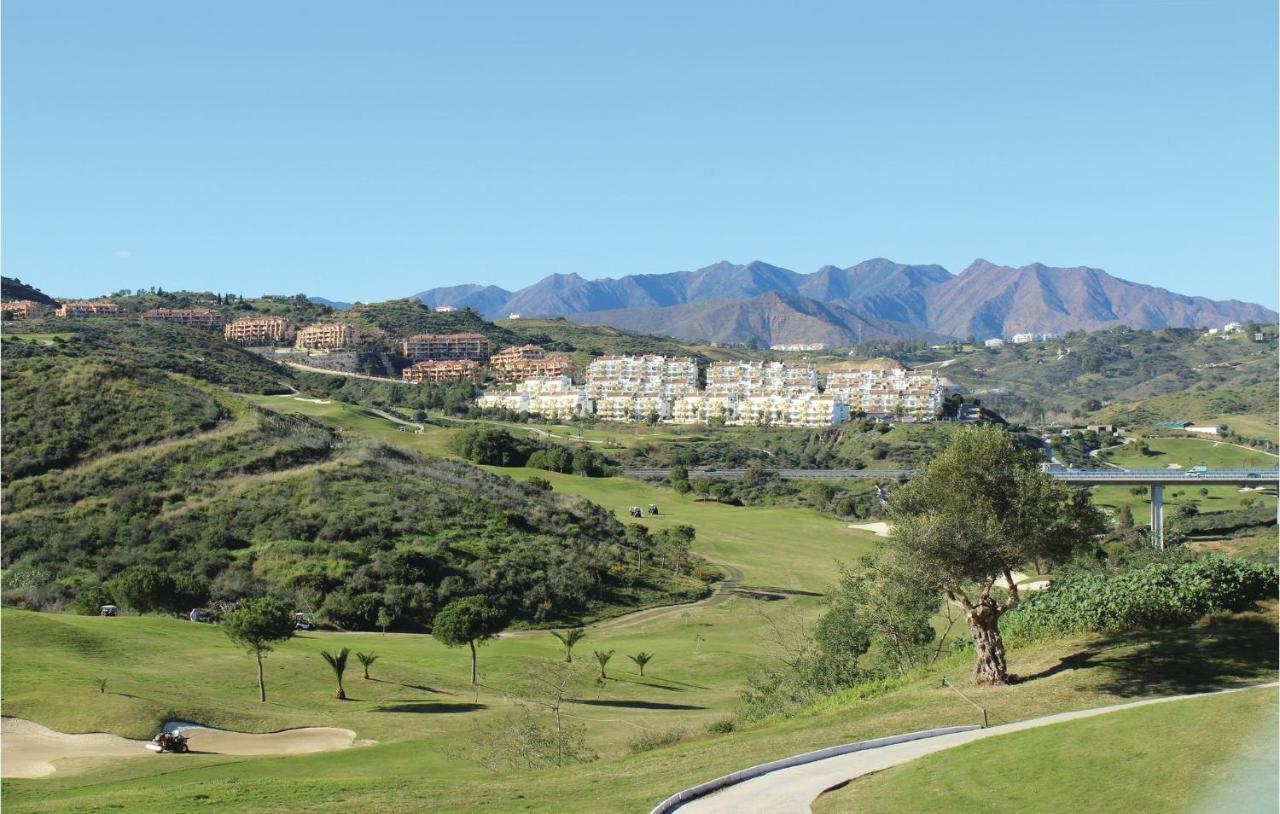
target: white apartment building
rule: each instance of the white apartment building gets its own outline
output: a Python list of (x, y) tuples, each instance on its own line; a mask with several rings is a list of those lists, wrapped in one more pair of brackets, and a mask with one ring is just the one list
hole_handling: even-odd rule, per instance
[(848, 422), (850, 415), (849, 405), (841, 395), (824, 395), (804, 393), (790, 396), (782, 395), (768, 395), (752, 396), (738, 401), (736, 417), (729, 423), (744, 426), (800, 426), (815, 427), (828, 426)]
[(772, 344), (769, 350), (784, 352), (799, 352), (822, 351), (828, 348), (827, 343), (798, 343), (794, 344)]
[(1014, 344), (1025, 344), (1034, 342), (1036, 340), (1036, 336), (1031, 333), (1018, 333), (1010, 336), (1010, 341)]
[(942, 384), (933, 372), (928, 370), (909, 371), (896, 363), (887, 361), (862, 366), (857, 368), (832, 371), (828, 375), (824, 394), (843, 396), (851, 411), (860, 411), (870, 416), (922, 421), (933, 420), (942, 409)]
[(581, 389), (573, 386), (570, 378), (565, 376), (524, 380), (513, 391), (490, 390), (478, 399), (477, 404), (483, 408), (498, 408), (540, 415), (551, 420), (569, 420), (589, 413), (590, 404)]
[(675, 424), (708, 424), (715, 420), (728, 423), (736, 416), (737, 398), (707, 393), (692, 393), (676, 398), (672, 406), (671, 422)]
[(721, 396), (747, 397), (757, 395), (809, 392), (816, 394), (818, 390), (818, 378), (816, 368), (812, 365), (789, 364), (780, 362), (731, 361), (713, 363), (707, 370), (706, 392)]
[(984, 341), (984, 346), (990, 348), (997, 348), (1002, 347), (1005, 343), (1003, 339), (999, 338), (991, 338)]
[(672, 399), (653, 393), (630, 393), (632, 394), (607, 395), (594, 399), (594, 411), (596, 416), (602, 420), (623, 423), (642, 422), (654, 417), (661, 421), (670, 419), (672, 415), (671, 409)]
[(623, 356), (603, 356), (593, 360), (588, 366), (585, 375), (586, 395), (593, 399), (614, 395), (651, 394), (669, 399), (697, 390), (698, 374), (696, 360), (691, 357), (668, 357), (660, 355)]

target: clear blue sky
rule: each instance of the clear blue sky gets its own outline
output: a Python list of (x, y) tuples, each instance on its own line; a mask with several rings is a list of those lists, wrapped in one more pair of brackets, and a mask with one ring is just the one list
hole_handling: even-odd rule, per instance
[(716, 261), (760, 259), (802, 271), (879, 256), (960, 270), (977, 256), (1005, 264), (1093, 265), (1130, 279), (1193, 294), (1277, 303), (1277, 12), (1274, 0), (924, 3), (482, 3), (268, 1), (6, 0), (3, 7), (3, 271), (63, 295), (156, 285), (374, 300), (472, 280), (518, 288), (554, 271), (591, 277), (691, 269)]

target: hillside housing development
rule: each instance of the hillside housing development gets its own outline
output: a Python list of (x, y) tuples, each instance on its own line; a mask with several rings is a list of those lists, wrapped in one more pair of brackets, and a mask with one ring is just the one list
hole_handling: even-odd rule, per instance
[(156, 308), (145, 311), (139, 316), (146, 321), (184, 325), (214, 331), (223, 329), (224, 321), (222, 314), (213, 309), (200, 307), (183, 309), (165, 308)]
[(278, 344), (292, 340), (296, 332), (294, 324), (286, 318), (277, 316), (257, 316), (237, 319), (224, 326), (224, 338), (231, 342), (251, 346), (261, 346)]
[(484, 368), (479, 362), (472, 360), (426, 360), (416, 362), (402, 371), (402, 379), (409, 382), (422, 383), (436, 383), (449, 381), (468, 380), (479, 384), (484, 378)]
[(548, 354), (541, 346), (530, 344), (510, 347), (492, 355), (489, 359), (489, 365), (496, 378), (503, 382), (513, 382), (537, 378), (571, 376), (576, 374), (576, 367), (571, 358), (563, 354)]
[(413, 361), (436, 360), (464, 360), (485, 361), (489, 358), (491, 350), (490, 340), (484, 335), (479, 333), (457, 333), (453, 334), (418, 334), (405, 338), (402, 343), (403, 355)]
[(517, 383), (512, 390), (494, 388), (479, 398), (478, 406), (536, 414), (556, 420), (591, 414), (604, 421), (753, 426), (829, 426), (844, 423), (857, 414), (908, 421), (932, 421), (942, 409), (941, 381), (930, 371), (909, 371), (891, 360), (843, 367), (828, 374), (825, 390), (820, 388), (819, 372), (813, 365), (754, 361), (716, 362), (706, 370), (706, 387), (700, 387), (698, 365), (692, 357), (647, 356), (602, 356), (588, 365), (583, 386), (574, 386), (569, 376), (530, 378)]
[(295, 341), (295, 347), (301, 349), (336, 349), (350, 347), (355, 341), (356, 330), (350, 324), (341, 322), (330, 322), (313, 324), (299, 329), (296, 334)]
[(118, 317), (124, 315), (124, 311), (117, 305), (108, 301), (79, 301), (77, 302), (64, 302), (54, 313), (55, 317), (66, 318), (103, 317)]
[(37, 319), (47, 314), (52, 308), (46, 305), (30, 300), (17, 300), (0, 303), (0, 311), (6, 319), (18, 320)]

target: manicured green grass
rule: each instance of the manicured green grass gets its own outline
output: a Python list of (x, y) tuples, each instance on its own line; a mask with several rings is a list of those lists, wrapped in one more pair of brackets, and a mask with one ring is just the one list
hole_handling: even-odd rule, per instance
[[(465, 657), (408, 636), (398, 647), (374, 634), (292, 642), (270, 657), (271, 711), (256, 714), (250, 658), (214, 642), (218, 632), (189, 623), (147, 619), (79, 620), (5, 612), (5, 637), (38, 619), (18, 645), (7, 639), (4, 681), (5, 711), (58, 727), (69, 715), (97, 729), (98, 709), (118, 704), (172, 705), (174, 713), (225, 710), (224, 726), (257, 719), (261, 728), (314, 724), (352, 726), (361, 737), (378, 736), (382, 744), (343, 752), (284, 758), (231, 758), (199, 756), (82, 763), (45, 779), (4, 783), (4, 805), (10, 811), (148, 811), (199, 807), (200, 811), (456, 811), (631, 812), (645, 810), (671, 791), (749, 765), (819, 747), (916, 729), (974, 722), (974, 710), (939, 683), (939, 672), (963, 687), (972, 657), (964, 653), (880, 696), (860, 699), (853, 693), (827, 700), (812, 712), (789, 720), (753, 726), (726, 736), (709, 736), (688, 715), (708, 713), (575, 704), (569, 711), (585, 723), (602, 755), (600, 762), (560, 769), (490, 773), (461, 756), (476, 718), (500, 709), (501, 697), (486, 691), (481, 713), (446, 711), (444, 705), (466, 703), (467, 697), (415, 689), (424, 686), (457, 692)], [(1275, 680), (1275, 605), (1263, 613), (1219, 620), (1201, 627), (1109, 637), (1078, 637), (1013, 649), (1009, 666), (1027, 680), (1012, 687), (966, 689), (997, 723), (1140, 698)], [(741, 663), (726, 658), (709, 666), (651, 665), (655, 680), (678, 689), (607, 688), (603, 700), (660, 698), (659, 703), (697, 705), (708, 673), (734, 686), (741, 681)], [(374, 646), (388, 657), (375, 666), (375, 675), (398, 684), (378, 691), (356, 676), (348, 679), (348, 693), (365, 701), (333, 702), (330, 676), (313, 652), (338, 640), (352, 647)], [(689, 736), (675, 745), (633, 756), (619, 746), (638, 726), (684, 730)], [(117, 676), (145, 676), (118, 689), (136, 698), (101, 697), (86, 680), (104, 669)], [(553, 640), (500, 640), (482, 651), (482, 670), (492, 676), (500, 647), (510, 644), (549, 655)], [(431, 706), (421, 711), (378, 712), (376, 706)], [(730, 603), (720, 608), (744, 625), (750, 619)], [(679, 618), (654, 625), (684, 624)]]
[[(1131, 444), (1116, 448), (1103, 456), (1106, 461), (1128, 469), (1166, 469), (1171, 464), (1179, 464), (1184, 471), (1200, 464), (1212, 469), (1241, 469), (1255, 467), (1268, 470), (1276, 468), (1277, 459), (1264, 453), (1210, 440), (1190, 438), (1152, 438), (1145, 441), (1154, 455), (1141, 455)], [(1261, 492), (1241, 491), (1239, 486), (1212, 486), (1178, 485), (1165, 487), (1163, 500), (1166, 507), (1166, 517), (1181, 505), (1194, 504), (1202, 512), (1209, 512), (1239, 509), (1243, 498), (1251, 495), (1264, 506), (1275, 507), (1275, 489), (1273, 484)], [(1123, 505), (1129, 505), (1137, 524), (1149, 521), (1150, 495), (1133, 495), (1129, 487), (1107, 486), (1093, 488), (1094, 503), (1117, 510)], [(1201, 489), (1208, 493), (1201, 496)]]
[(1225, 812), (1271, 814), (1280, 804), (1276, 782), (1280, 764), (1277, 760), (1277, 693), (1273, 687), (1219, 696), (1142, 707), (1001, 736), (961, 746), (851, 782), (847, 787), (823, 796), (813, 810), (827, 814), (854, 812), (865, 814), (912, 812), (970, 812), (984, 809), (998, 800), (1001, 809), (1049, 812)]

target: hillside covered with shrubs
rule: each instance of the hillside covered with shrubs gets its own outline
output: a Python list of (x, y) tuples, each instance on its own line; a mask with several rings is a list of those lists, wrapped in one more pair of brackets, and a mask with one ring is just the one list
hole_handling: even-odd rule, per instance
[[(230, 384), (259, 392), (286, 389), (288, 373), (193, 330), (129, 326), (140, 345), (131, 346), (118, 335), (124, 328), (94, 326), (53, 342), (6, 337), (3, 522), (6, 603), (40, 609), (128, 602), (111, 591), (122, 574), (153, 568), (164, 578), (192, 577), (182, 595), (229, 601), (272, 593), (338, 627), (422, 629), (451, 598), (484, 593), (519, 621), (571, 621), (612, 607), (675, 601), (703, 594), (706, 588), (657, 562), (636, 568), (638, 540), (605, 510), (583, 499), (556, 493), (539, 484), (524, 485), (469, 465), (348, 438), (319, 422), (258, 409), (219, 384)], [(173, 338), (163, 349), (145, 343)]]

